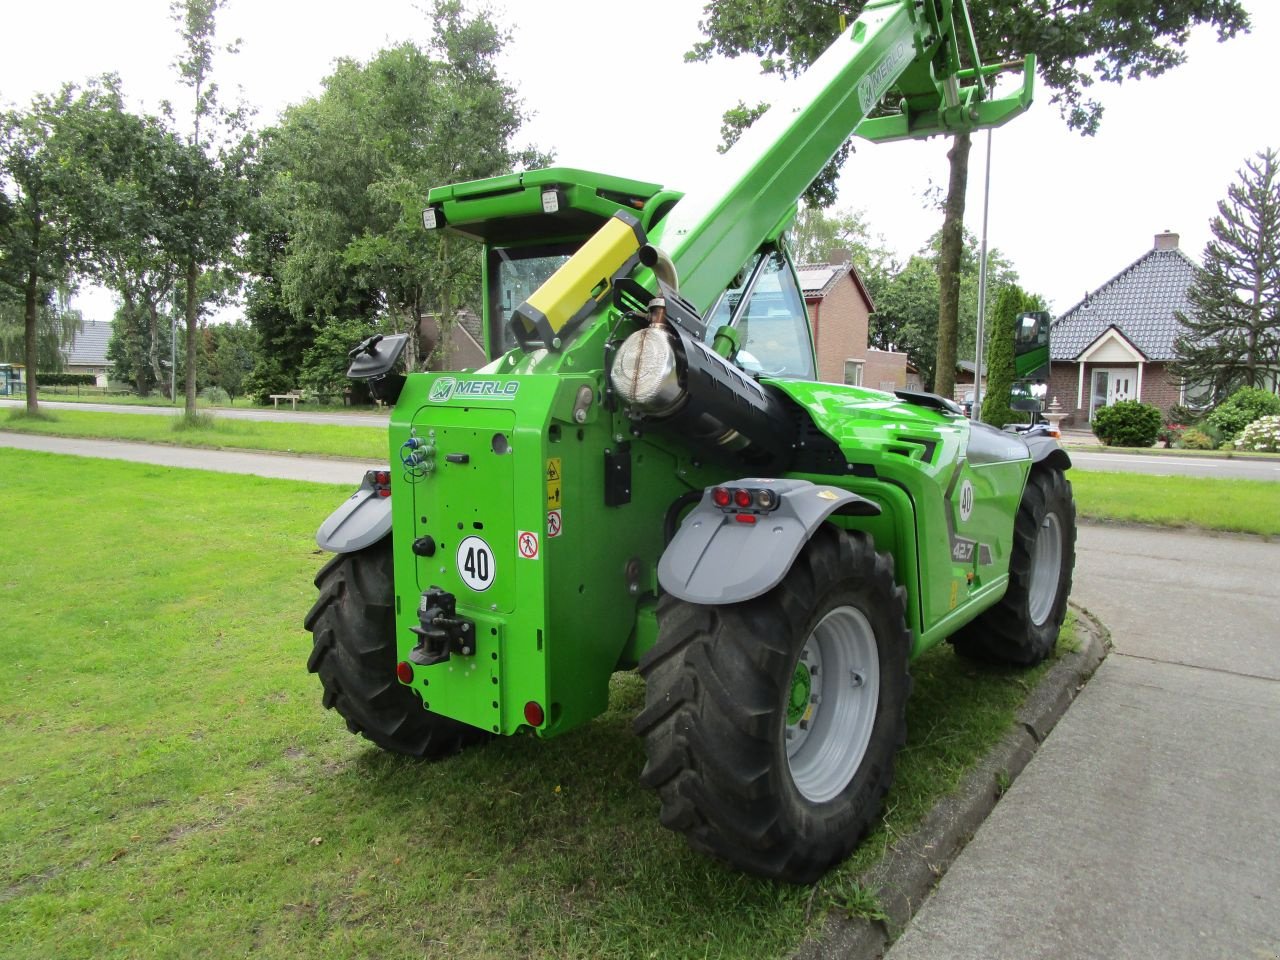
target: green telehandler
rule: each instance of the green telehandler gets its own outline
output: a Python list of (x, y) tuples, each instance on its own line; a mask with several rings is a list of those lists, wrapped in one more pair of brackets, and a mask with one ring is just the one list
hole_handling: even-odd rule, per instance
[[(947, 638), (965, 656), (1029, 666), (1049, 655), (1063, 619), (1074, 559), (1075, 523), (1067, 456), (1041, 426), (1006, 432), (968, 421), (952, 401), (932, 394), (818, 383), (810, 327), (785, 240), (802, 193), (851, 134), (882, 142), (1000, 125), (1029, 106), (1035, 61), (1028, 57), (1016, 93), (1000, 96), (976, 53), (963, 0), (877, 0), (700, 181), (680, 189), (560, 167), (435, 188), (427, 196), (423, 227), (472, 238), (482, 246), (487, 365), (475, 372), (401, 372), (405, 336), (373, 337), (353, 349), (350, 373), (392, 406), (388, 468), (368, 471), (359, 489), (321, 525), (317, 542), (335, 555), (316, 577), (319, 596), (305, 621), (315, 640), (308, 666), (351, 731), (390, 751), (434, 759), (501, 735), (560, 736), (604, 711), (612, 672), (639, 668), (647, 700), (635, 723), (648, 758), (640, 779), (661, 797), (661, 820), (697, 849), (758, 875), (808, 883), (849, 854), (879, 813), (904, 736), (910, 659)], [(681, 149), (650, 130), (645, 149)]]

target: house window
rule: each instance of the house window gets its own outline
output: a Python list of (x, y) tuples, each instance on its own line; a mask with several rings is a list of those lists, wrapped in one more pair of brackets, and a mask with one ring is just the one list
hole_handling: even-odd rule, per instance
[(846, 360), (844, 366), (844, 382), (847, 385), (860, 386), (863, 384), (863, 375), (864, 361), (860, 360)]

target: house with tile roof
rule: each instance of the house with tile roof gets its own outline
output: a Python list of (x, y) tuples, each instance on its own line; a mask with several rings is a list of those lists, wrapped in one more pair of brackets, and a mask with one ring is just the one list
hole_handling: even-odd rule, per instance
[(1156, 235), (1153, 248), (1055, 320), (1051, 327), (1051, 371), (1046, 401), (1069, 415), (1064, 424), (1083, 426), (1091, 422), (1096, 411), (1119, 400), (1141, 400), (1167, 412), (1171, 406), (1187, 402), (1185, 391), (1169, 368), (1175, 356), (1174, 345), (1181, 328), (1176, 313), (1190, 311), (1188, 295), (1198, 264), (1179, 249), (1179, 235), (1165, 231)]
[(890, 391), (906, 387), (908, 383), (906, 354), (868, 348), (869, 317), (875, 309), (870, 295), (846, 253), (843, 262), (797, 266), (796, 272), (809, 315), (818, 365), (818, 380), (864, 386)]
[(112, 324), (108, 321), (83, 320), (82, 328), (75, 336), (71, 344), (64, 351), (64, 370), (69, 373), (93, 374), (97, 379), (97, 386), (106, 387), (113, 364), (107, 357), (107, 348), (112, 336)]

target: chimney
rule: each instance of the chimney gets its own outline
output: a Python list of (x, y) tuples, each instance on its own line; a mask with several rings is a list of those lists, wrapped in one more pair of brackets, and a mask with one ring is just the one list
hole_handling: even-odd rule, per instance
[(851, 251), (846, 248), (836, 248), (830, 250), (827, 255), (829, 264), (834, 265), (841, 265), (850, 263), (852, 258)]
[(1165, 251), (1178, 249), (1179, 245), (1179, 234), (1166, 230), (1155, 235), (1154, 243), (1156, 251)]

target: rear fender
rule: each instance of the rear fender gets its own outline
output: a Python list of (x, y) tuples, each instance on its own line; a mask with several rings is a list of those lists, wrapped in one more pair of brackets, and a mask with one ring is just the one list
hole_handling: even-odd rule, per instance
[(368, 471), (359, 488), (322, 523), (316, 534), (316, 542), (324, 550), (340, 554), (356, 552), (377, 542), (391, 532), (391, 498), (382, 494), (375, 479), (376, 471)]
[[(790, 569), (793, 562), (818, 527), (834, 513), (866, 516), (880, 514), (879, 505), (844, 489), (799, 480), (749, 478), (717, 485), (728, 488), (767, 489), (778, 495), (778, 506), (770, 512), (717, 507), (712, 498), (714, 487), (706, 489), (698, 505), (686, 517), (658, 563), (658, 576), (662, 589), (680, 599), (697, 604), (717, 605), (741, 602), (762, 595), (779, 583)], [(738, 515), (754, 516), (754, 521), (743, 522)]]

